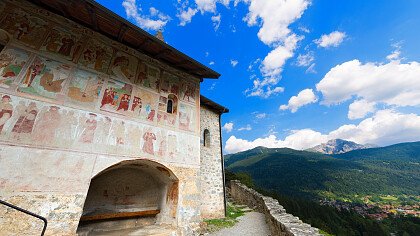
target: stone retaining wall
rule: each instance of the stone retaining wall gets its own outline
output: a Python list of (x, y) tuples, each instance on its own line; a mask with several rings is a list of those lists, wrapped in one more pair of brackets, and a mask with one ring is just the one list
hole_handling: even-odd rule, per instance
[(247, 187), (236, 180), (230, 182), (230, 192), (231, 196), (235, 202), (246, 205), (251, 208), (252, 208), (261, 213), (265, 214), (266, 221), (271, 231), (271, 236), (290, 236), (319, 235), (319, 229), (315, 228), (310, 225), (303, 222), (297, 217), (287, 213), (285, 209), (281, 206), (277, 200), (263, 195), (254, 190)]

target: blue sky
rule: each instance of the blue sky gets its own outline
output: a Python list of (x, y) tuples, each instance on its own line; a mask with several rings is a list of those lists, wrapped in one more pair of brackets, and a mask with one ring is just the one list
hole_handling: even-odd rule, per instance
[(420, 2), (415, 0), (397, 1), (378, 1), (264, 0), (167, 0), (163, 1), (127, 0), (113, 1), (97, 0), (103, 5), (142, 28), (153, 34), (159, 29), (163, 30), (165, 41), (176, 48), (222, 74), (219, 80), (204, 80), (201, 89), (202, 94), (229, 108), (231, 113), (223, 115), (223, 137), (226, 153), (236, 152), (259, 146), (305, 149), (334, 138), (342, 138), (361, 143), (370, 143), (381, 145), (420, 140), (420, 46), (419, 16)]

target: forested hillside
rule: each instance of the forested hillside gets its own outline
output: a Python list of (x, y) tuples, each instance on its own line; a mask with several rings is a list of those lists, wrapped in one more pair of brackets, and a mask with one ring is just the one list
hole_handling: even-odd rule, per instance
[(243, 152), (225, 156), (226, 167), (234, 173), (245, 172), (251, 176), (257, 186), (276, 193), (313, 199), (326, 197), (343, 198), (352, 198), (352, 196), (377, 195), (399, 195), (420, 196), (420, 142), (399, 144), (387, 147), (358, 150), (336, 155), (329, 155), (283, 148), (269, 148), (259, 147)]

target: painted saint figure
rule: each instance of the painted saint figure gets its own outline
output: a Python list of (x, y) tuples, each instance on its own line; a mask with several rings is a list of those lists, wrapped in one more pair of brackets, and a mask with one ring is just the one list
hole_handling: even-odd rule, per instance
[(144, 133), (143, 137), (144, 141), (143, 148), (142, 150), (146, 153), (153, 155), (154, 155), (154, 142), (156, 139), (156, 135), (149, 130), (148, 131)]
[(13, 113), (13, 107), (11, 103), (10, 104), (11, 98), (11, 97), (7, 95), (4, 95), (1, 100), (0, 107), (0, 133), (1, 133), (3, 129), (5, 124), (11, 117)]
[(97, 126), (97, 121), (96, 119), (97, 115), (93, 113), (89, 113), (89, 119), (86, 120), (84, 129), (80, 137), (79, 141), (83, 143), (92, 143), (94, 138), (95, 133)]
[(38, 109), (35, 102), (31, 102), (26, 109), (19, 114), (19, 117), (12, 130), (13, 134), (19, 136), (19, 134), (28, 134), (32, 133), (32, 132), (35, 122), (36, 117), (38, 113)]
[(127, 111), (129, 109), (130, 95), (126, 94), (123, 94), (119, 105), (117, 111), (122, 110)]
[(34, 134), (35, 140), (38, 142), (42, 143), (51, 144), (55, 138), (56, 132), (56, 131), (59, 127), (61, 123), (61, 115), (59, 111), (60, 108), (56, 106), (50, 106), (49, 110), (42, 113), (37, 121), (35, 125)]

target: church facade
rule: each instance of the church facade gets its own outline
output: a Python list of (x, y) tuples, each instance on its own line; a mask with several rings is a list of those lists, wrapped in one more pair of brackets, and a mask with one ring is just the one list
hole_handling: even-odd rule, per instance
[[(203, 219), (224, 217), (225, 205), (220, 124), (220, 117), (227, 109), (200, 95), (200, 82), (207, 78), (217, 79), (220, 75), (121, 18), (93, 1), (87, 0), (39, 0), (35, 1), (17, 0), (1, 0), (0, 8), (0, 199), (45, 217), (48, 221), (46, 235), (87, 235), (107, 230), (136, 230), (162, 235), (192, 235)], [(42, 228), (42, 221), (0, 205), (0, 232), (8, 232), (12, 235), (38, 235)]]

